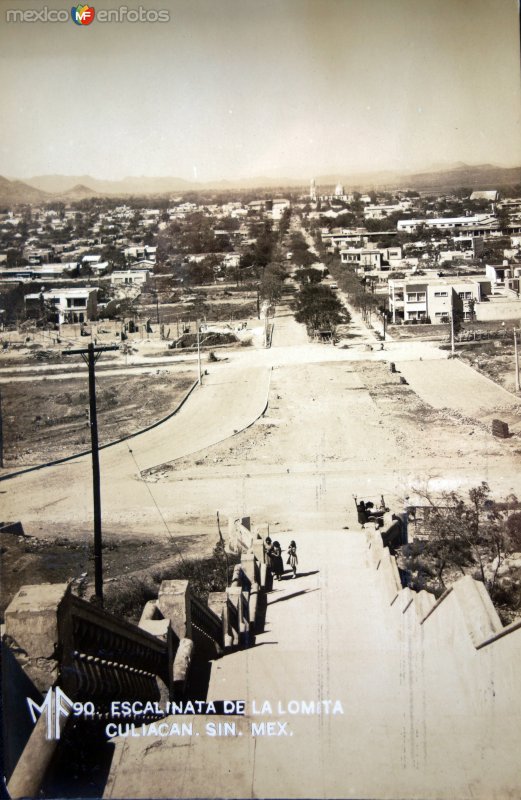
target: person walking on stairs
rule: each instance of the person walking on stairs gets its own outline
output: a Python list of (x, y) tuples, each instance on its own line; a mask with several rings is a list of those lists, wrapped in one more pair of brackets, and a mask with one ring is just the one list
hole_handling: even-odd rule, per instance
[(296, 578), (298, 560), (296, 543), (293, 539), (289, 545), (288, 552), (287, 564), (289, 564), (291, 568), (293, 573), (292, 578)]

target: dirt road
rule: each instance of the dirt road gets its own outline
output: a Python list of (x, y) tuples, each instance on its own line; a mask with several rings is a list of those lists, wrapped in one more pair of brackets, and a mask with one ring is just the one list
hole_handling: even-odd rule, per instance
[[(225, 362), (214, 365), (204, 387), (196, 392), (179, 415), (153, 431), (102, 453), (102, 497), (105, 534), (156, 535), (194, 532), (215, 534), (215, 512), (244, 513), (288, 527), (314, 527), (320, 520), (330, 528), (356, 524), (352, 494), (383, 494), (398, 504), (418, 486), (428, 484), (433, 488), (474, 485), (485, 479), (497, 493), (520, 492), (518, 436), (506, 441), (494, 440), (483, 422), (463, 419), (461, 412), (433, 409), (414, 392), (414, 382), (404, 387), (383, 360), (408, 352), (409, 344), (391, 343), (391, 351), (364, 351), (363, 333), (345, 350), (328, 345), (307, 343), (296, 323), (286, 315), (279, 329), (278, 345), (269, 350), (238, 350)], [(66, 464), (2, 482), (4, 519), (21, 520), (32, 535), (45, 535), (52, 532), (74, 536), (91, 536), (91, 491), (89, 458), (83, 458)], [(241, 434), (233, 435), (261, 414), (267, 401), (269, 369), (273, 367), (267, 414)], [(433, 361), (441, 370), (440, 351), (431, 348)]]

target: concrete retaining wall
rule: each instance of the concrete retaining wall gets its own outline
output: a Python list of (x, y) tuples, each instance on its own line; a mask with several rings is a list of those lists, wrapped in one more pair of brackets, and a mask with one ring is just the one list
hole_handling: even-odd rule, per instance
[(498, 302), (491, 301), (487, 303), (479, 303), (475, 305), (476, 322), (502, 320), (515, 320), (519, 321), (521, 318), (521, 300), (511, 299)]
[(495, 722), (507, 717), (513, 720), (521, 718), (521, 695), (519, 691), (519, 672), (521, 661), (521, 621), (503, 627), (484, 584), (464, 575), (437, 600), (428, 591), (415, 592), (408, 588), (396, 588), (396, 560), (382, 551), (379, 532), (366, 531), (370, 567), (376, 570), (380, 582), (383, 600), (382, 613), (388, 616), (390, 628), (399, 626), (398, 645), (401, 649), (404, 677), (426, 705), (432, 706), (432, 715), (436, 716), (435, 705), (449, 701), (453, 710), (461, 707), (462, 732), (469, 714), (476, 715), (476, 725), (490, 726), (491, 739)]

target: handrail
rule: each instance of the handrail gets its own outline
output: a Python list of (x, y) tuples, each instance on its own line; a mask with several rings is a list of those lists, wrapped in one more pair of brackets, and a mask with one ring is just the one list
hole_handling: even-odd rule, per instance
[(67, 694), (74, 699), (105, 700), (133, 697), (137, 699), (158, 699), (159, 693), (156, 678), (160, 677), (167, 687), (171, 681), (168, 663), (168, 643), (131, 624), (95, 607), (79, 598), (69, 594), (60, 605), (58, 612), (58, 623), (60, 654), (60, 683)]
[(226, 599), (229, 624), (230, 628), (238, 634), (240, 633), (239, 617), (238, 610), (235, 604), (231, 602), (230, 598)]
[(190, 615), (192, 627), (194, 627), (204, 635), (212, 639), (220, 648), (223, 644), (223, 636), (222, 623), (218, 616), (209, 608), (203, 604), (195, 597), (191, 595), (190, 600)]

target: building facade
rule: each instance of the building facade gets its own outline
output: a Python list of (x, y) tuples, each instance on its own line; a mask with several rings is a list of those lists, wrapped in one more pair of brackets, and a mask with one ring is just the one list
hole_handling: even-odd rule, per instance
[(389, 279), (389, 310), (393, 322), (419, 322), (444, 323), (449, 322), (452, 310), (457, 308), (462, 311), (464, 319), (470, 319), (474, 312), (474, 305), (483, 301), (491, 292), (490, 279), (486, 276), (459, 277), (430, 279), (411, 277), (407, 279)]
[(28, 316), (39, 317), (43, 313), (48, 314), (52, 323), (60, 325), (66, 323), (81, 323), (97, 318), (97, 287), (88, 287), (86, 288), (63, 288), (26, 295), (24, 299)]

